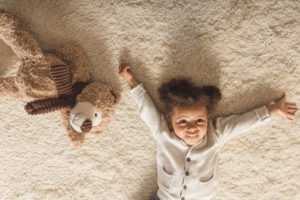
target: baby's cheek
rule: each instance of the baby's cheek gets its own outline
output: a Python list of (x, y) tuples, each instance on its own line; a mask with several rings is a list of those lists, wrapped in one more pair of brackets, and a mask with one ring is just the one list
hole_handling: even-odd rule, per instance
[(200, 129), (201, 135), (206, 135), (207, 133), (207, 127), (204, 127)]
[(183, 138), (184, 136), (184, 128), (183, 128), (176, 126), (174, 127), (174, 131), (177, 137), (178, 136), (179, 138)]

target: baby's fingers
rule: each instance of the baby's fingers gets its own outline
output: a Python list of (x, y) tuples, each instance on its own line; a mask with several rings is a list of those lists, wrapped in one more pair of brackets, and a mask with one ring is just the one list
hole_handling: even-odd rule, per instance
[(298, 107), (293, 105), (286, 105), (286, 108), (289, 110), (293, 110), (297, 111), (298, 109)]
[(292, 120), (296, 119), (295, 118), (295, 115), (290, 113), (287, 113), (285, 114), (287, 119)]
[(286, 118), (290, 120), (294, 120), (295, 118), (295, 114), (297, 110), (288, 108), (284, 110), (282, 110), (281, 114)]
[(294, 103), (286, 102), (286, 106), (288, 107), (297, 108), (297, 107), (296, 103)]

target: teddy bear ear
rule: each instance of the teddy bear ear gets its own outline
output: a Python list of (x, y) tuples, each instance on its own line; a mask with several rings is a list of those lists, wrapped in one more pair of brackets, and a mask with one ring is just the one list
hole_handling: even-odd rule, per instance
[(211, 102), (213, 102), (213, 104), (219, 103), (218, 102), (221, 100), (222, 96), (220, 89), (218, 87), (210, 85), (205, 85), (207, 86), (203, 86), (201, 89), (204, 93), (206, 95), (210, 98)]
[(68, 128), (68, 135), (70, 139), (72, 142), (73, 143), (76, 145), (78, 144), (82, 144), (84, 141), (85, 137), (85, 133), (81, 133), (79, 134), (70, 128), (69, 130)]
[(121, 101), (121, 95), (118, 93), (112, 90), (110, 92), (115, 99), (114, 98), (114, 103), (117, 104)]

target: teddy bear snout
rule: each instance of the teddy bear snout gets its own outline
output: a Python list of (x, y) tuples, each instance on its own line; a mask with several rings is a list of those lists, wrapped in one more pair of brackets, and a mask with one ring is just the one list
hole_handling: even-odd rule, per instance
[(81, 126), (81, 131), (85, 133), (90, 131), (92, 128), (92, 121), (90, 119), (86, 119)]

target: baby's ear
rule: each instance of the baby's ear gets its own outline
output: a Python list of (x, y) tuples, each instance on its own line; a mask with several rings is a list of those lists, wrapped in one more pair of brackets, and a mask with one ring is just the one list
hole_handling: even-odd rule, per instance
[(220, 89), (218, 87), (210, 85), (206, 86), (204, 86), (203, 85), (202, 90), (206, 96), (207, 95), (210, 99), (210, 102), (215, 105), (216, 104), (221, 100), (222, 96)]

